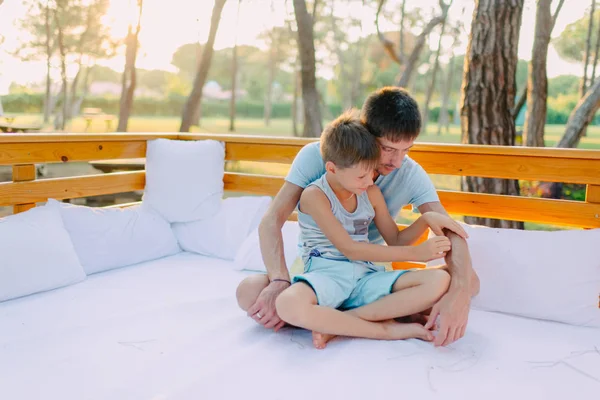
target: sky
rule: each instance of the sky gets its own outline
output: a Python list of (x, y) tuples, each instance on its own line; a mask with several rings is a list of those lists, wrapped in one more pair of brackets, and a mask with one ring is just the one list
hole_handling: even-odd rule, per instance
[[(197, 41), (206, 42), (214, 0), (145, 0), (140, 37), (141, 46), (137, 62), (138, 68), (176, 70), (170, 63), (173, 53), (180, 45)], [(235, 42), (264, 47), (258, 36), (273, 25), (281, 25), (287, 12), (293, 12), (291, 0), (243, 0), (240, 7), (239, 20), (237, 14), (238, 1), (228, 0), (223, 12), (215, 44), (216, 49), (231, 47)], [(5, 0), (0, 7), (0, 33), (5, 39), (0, 45), (0, 94), (6, 93), (11, 81), (24, 84), (43, 80), (45, 66), (43, 62), (23, 62), (11, 56), (10, 52), (17, 48), (22, 37), (14, 22), (23, 17), (26, 11), (21, 0)], [(534, 37), (535, 11), (535, 0), (525, 0), (525, 6), (519, 44), (519, 58), (529, 61)], [(111, 0), (111, 6), (105, 22), (110, 27), (113, 37), (125, 37), (130, 14), (129, 0)], [(552, 37), (556, 36), (569, 24), (583, 17), (589, 8), (589, 0), (567, 0), (560, 13)], [(465, 53), (472, 15), (474, 0), (454, 0), (450, 13), (452, 18), (461, 19), (466, 29), (461, 38), (462, 42), (456, 54)], [(561, 60), (551, 45), (549, 49), (547, 69), (549, 78), (564, 74), (582, 75), (582, 66)], [(361, 0), (351, 0), (346, 12), (354, 16), (362, 16), (362, 34), (375, 33), (374, 12), (370, 9), (364, 10)], [(119, 71), (123, 70), (124, 58), (120, 56), (100, 63)], [(419, 6), (433, 12), (439, 10), (438, 0), (419, 0)], [(396, 26), (390, 21), (383, 20), (380, 24), (382, 30), (396, 30)], [(431, 43), (437, 43), (436, 37), (432, 37)], [(389, 5), (399, 1), (388, 0)]]

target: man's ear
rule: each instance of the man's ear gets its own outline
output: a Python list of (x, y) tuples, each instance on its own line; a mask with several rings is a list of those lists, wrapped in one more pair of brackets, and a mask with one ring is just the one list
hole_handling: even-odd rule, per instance
[(325, 163), (325, 167), (326, 171), (335, 174), (336, 172), (336, 167), (334, 163), (330, 161), (328, 161)]

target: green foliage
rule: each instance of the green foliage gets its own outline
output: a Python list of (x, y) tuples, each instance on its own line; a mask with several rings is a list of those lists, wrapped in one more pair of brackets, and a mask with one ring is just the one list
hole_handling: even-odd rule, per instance
[[(589, 13), (580, 19), (568, 25), (553, 42), (554, 46), (560, 57), (566, 60), (578, 63), (583, 63), (584, 61), (589, 20)], [(590, 51), (590, 61), (593, 61), (595, 53), (596, 43), (598, 39), (598, 31), (597, 27), (600, 22), (600, 10), (594, 13), (594, 27), (592, 31), (590, 42), (591, 46)]]
[[(170, 94), (166, 99), (158, 99), (138, 97), (134, 99), (132, 115), (139, 116), (180, 116), (185, 103), (187, 99), (187, 95)], [(6, 113), (41, 113), (43, 108), (43, 101), (44, 95), (40, 93), (32, 94), (21, 93), (2, 96), (2, 102)], [(240, 118), (262, 118), (264, 114), (263, 101), (255, 102), (249, 101), (237, 101), (236, 106), (236, 116)], [(118, 115), (119, 105), (119, 99), (106, 97), (89, 97), (84, 100), (82, 107), (88, 107), (101, 108), (105, 113)], [(205, 101), (203, 103), (202, 115), (208, 117), (229, 117), (229, 101)], [(290, 103), (277, 102), (273, 104), (272, 118), (291, 118), (292, 107)], [(341, 105), (332, 104), (327, 106), (331, 115), (339, 115), (342, 111)]]

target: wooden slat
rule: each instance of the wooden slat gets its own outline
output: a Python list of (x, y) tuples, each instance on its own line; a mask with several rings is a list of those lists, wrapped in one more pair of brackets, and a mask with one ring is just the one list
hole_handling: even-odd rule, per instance
[(410, 155), (416, 161), (430, 174), (441, 174), (465, 176), (473, 176), (489, 178), (502, 178), (556, 182), (562, 182), (584, 184), (600, 184), (600, 159), (577, 159), (520, 155), (505, 155), (469, 153), (447, 153), (416, 151)]
[(120, 142), (98, 141), (93, 142), (67, 142), (59, 143), (55, 142), (33, 143), (0, 143), (0, 165), (6, 165), (26, 163), (57, 163), (75, 161), (84, 161), (117, 159), (145, 157), (146, 151), (146, 141), (140, 141)]
[(0, 206), (28, 203), (44, 202), (50, 197), (59, 200), (109, 194), (143, 190), (145, 183), (145, 171), (140, 171), (108, 174), (62, 178), (46, 179), (28, 182), (0, 183)]
[[(565, 226), (594, 228), (600, 226), (600, 218), (595, 216), (600, 214), (600, 206), (584, 202), (508, 196), (446, 191), (438, 191), (442, 203), (448, 212), (460, 215), (484, 217), (543, 223)], [(275, 195), (279, 190), (285, 178), (262, 175), (255, 175), (236, 173), (225, 173), (225, 190), (261, 195)]]
[(44, 133), (40, 134), (26, 133), (11, 133), (0, 135), (0, 144), (9, 143), (22, 143), (77, 142), (95, 142), (118, 141), (143, 141), (163, 138), (175, 140), (178, 139), (179, 134), (175, 133), (110, 133), (106, 134), (82, 133)]
[(240, 160), (247, 161), (268, 162), (285, 163), (291, 163), (301, 148), (300, 146), (288, 145), (266, 144), (259, 145), (243, 143), (226, 143), (226, 160), (238, 161)]
[(600, 205), (592, 204), (578, 201), (556, 200), (537, 198), (533, 198), (447, 191), (438, 191), (441, 202), (448, 212), (461, 215), (543, 223), (565, 226), (589, 228), (595, 228), (600, 227)]
[(600, 185), (587, 185), (586, 192), (586, 202), (592, 203), (596, 203), (600, 204)]
[[(36, 179), (36, 170), (35, 165), (31, 164), (27, 164), (25, 165), (14, 165), (12, 169), (12, 180), (15, 182), (25, 182), (32, 181)], [(13, 205), (13, 214), (24, 212), (35, 207), (36, 205), (33, 201), (28, 203), (21, 203)]]
[(258, 175), (226, 172), (224, 176), (224, 190), (261, 195), (268, 195), (273, 196), (277, 194), (284, 182), (284, 178), (280, 177), (264, 175)]

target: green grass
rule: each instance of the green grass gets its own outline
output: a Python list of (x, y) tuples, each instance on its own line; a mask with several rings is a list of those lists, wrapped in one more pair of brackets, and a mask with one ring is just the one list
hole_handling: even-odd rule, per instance
[[(256, 135), (279, 136), (293, 136), (292, 120), (288, 119), (273, 119), (269, 126), (265, 126), (263, 119), (251, 119), (244, 118), (236, 120), (234, 133)], [(129, 123), (129, 132), (175, 132), (179, 131), (180, 117), (131, 117)], [(460, 143), (461, 139), (460, 125), (452, 125), (447, 133), (437, 134), (437, 124), (429, 124), (427, 129), (418, 137), (417, 142), (445, 143)], [(203, 118), (200, 127), (193, 126), (191, 132), (222, 133), (229, 133), (229, 119), (223, 118)], [(579, 148), (594, 149), (600, 149), (600, 126), (590, 126), (586, 137), (582, 138)], [(565, 129), (565, 125), (546, 125), (546, 146), (553, 146), (559, 141)], [(42, 116), (38, 114), (11, 114), (16, 116), (15, 123), (20, 124), (41, 124)], [(69, 125), (66, 130), (70, 132), (85, 132), (85, 119), (76, 117)], [(88, 132), (99, 133), (107, 132), (103, 121), (95, 121)], [(43, 130), (49, 132), (53, 131), (52, 125), (46, 125)], [(113, 129), (116, 129), (116, 119), (113, 124)]]

